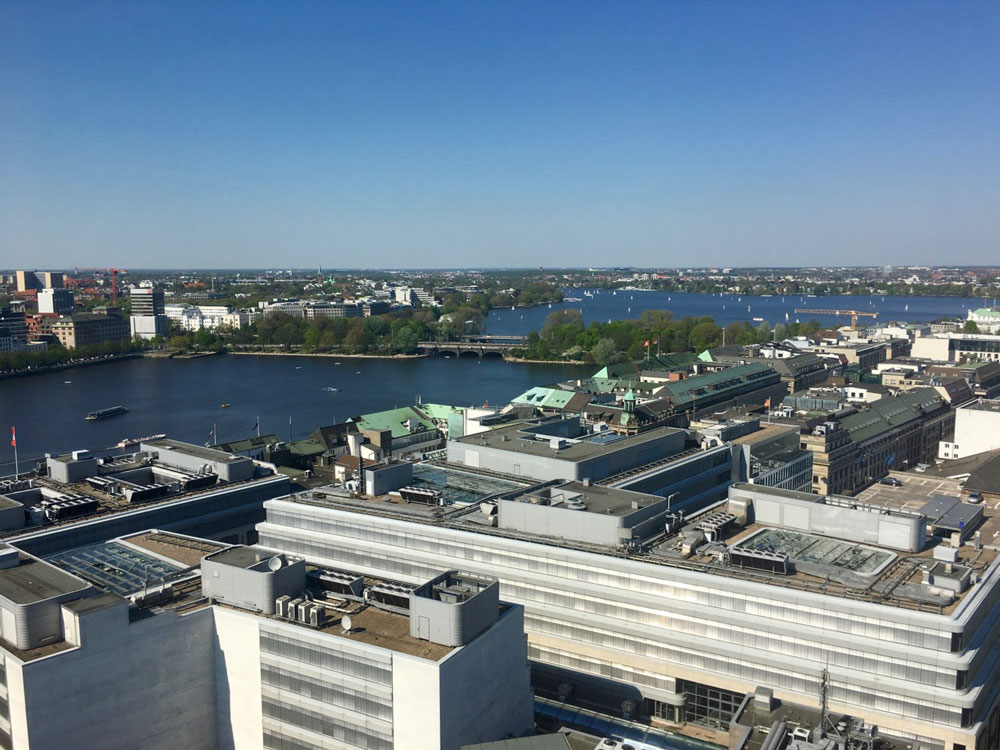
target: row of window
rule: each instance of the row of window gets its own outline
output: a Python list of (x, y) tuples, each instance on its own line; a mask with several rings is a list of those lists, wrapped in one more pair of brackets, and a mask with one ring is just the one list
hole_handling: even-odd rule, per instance
[(306, 697), (319, 702), (337, 706), (348, 710), (388, 721), (392, 721), (392, 712), (391, 701), (365, 692), (311, 678), (304, 677), (289, 670), (264, 664), (261, 668), (262, 683), (286, 692)]
[(379, 684), (391, 685), (392, 681), (391, 665), (360, 656), (310, 644), (299, 640), (289, 639), (277, 634), (261, 632), (260, 639), (261, 651), (278, 656)]
[(267, 519), (271, 523), (322, 532), (352, 539), (376, 542), (398, 548), (407, 548), (451, 556), (460, 561), (478, 562), (523, 570), (535, 581), (541, 575), (564, 578), (590, 584), (611, 586), (617, 589), (648, 593), (737, 613), (864, 637), (944, 651), (951, 649), (951, 635), (935, 629), (897, 623), (784, 600), (745, 593), (724, 591), (704, 585), (665, 581), (655, 577), (617, 572), (599, 564), (587, 565), (553, 559), (543, 554), (511, 553), (486, 544), (461, 544), (424, 536), (418, 528), (405, 532), (337, 519), (323, 520), (301, 514), (269, 510)]
[(265, 697), (262, 702), (263, 716), (287, 724), (348, 744), (373, 750), (393, 750), (393, 743), (391, 735), (381, 733), (373, 729), (355, 725), (338, 718), (327, 716), (314, 711)]

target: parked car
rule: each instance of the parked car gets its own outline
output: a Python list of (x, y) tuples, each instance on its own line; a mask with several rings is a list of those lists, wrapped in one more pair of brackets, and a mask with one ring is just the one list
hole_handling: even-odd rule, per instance
[(891, 476), (886, 476), (881, 479), (879, 483), (883, 485), (898, 487), (902, 486), (903, 482), (899, 479)]
[(976, 504), (981, 503), (983, 499), (981, 493), (977, 491), (972, 491), (968, 497), (967, 502)]

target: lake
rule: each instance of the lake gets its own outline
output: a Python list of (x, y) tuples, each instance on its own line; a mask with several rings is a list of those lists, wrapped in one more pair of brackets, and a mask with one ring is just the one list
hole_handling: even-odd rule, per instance
[(799, 295), (772, 296), (695, 294), (651, 291), (625, 291), (566, 289), (563, 294), (580, 300), (528, 308), (492, 310), (485, 323), (487, 332), (496, 335), (523, 335), (542, 328), (549, 313), (561, 309), (580, 309), (586, 324), (641, 317), (643, 310), (670, 310), (676, 318), (710, 316), (719, 324), (724, 326), (732, 322), (750, 321), (759, 326), (752, 318), (758, 317), (773, 325), (786, 322), (817, 320), (825, 326), (850, 324), (850, 317), (795, 313), (795, 308), (830, 309), (849, 309), (877, 313), (877, 319), (859, 317), (859, 325), (893, 321), (928, 322), (944, 317), (966, 317), (966, 309), (980, 307), (983, 300), (953, 297), (834, 296), (810, 297)]
[[(499, 360), (419, 358), (406, 360), (325, 357), (225, 355), (184, 360), (136, 359), (0, 381), (0, 424), (4, 431), (16, 425), (21, 468), (46, 453), (111, 446), (120, 440), (161, 432), (180, 440), (204, 444), (215, 424), (220, 442), (253, 435), (258, 415), (262, 434), (275, 433), (282, 439), (303, 438), (317, 427), (366, 413), (412, 404), (418, 395), (425, 401), (462, 405), (503, 404), (532, 386), (590, 374), (595, 368), (566, 365), (511, 363)], [(120, 404), (130, 409), (128, 414), (88, 423), (87, 412)], [(13, 450), (5, 438), (0, 449), (0, 475), (13, 473)]]

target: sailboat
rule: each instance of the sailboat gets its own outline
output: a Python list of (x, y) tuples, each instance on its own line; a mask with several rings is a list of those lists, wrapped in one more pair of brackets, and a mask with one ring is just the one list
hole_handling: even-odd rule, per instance
[(785, 314), (785, 320), (788, 321), (789, 319), (789, 314), (787, 311)]

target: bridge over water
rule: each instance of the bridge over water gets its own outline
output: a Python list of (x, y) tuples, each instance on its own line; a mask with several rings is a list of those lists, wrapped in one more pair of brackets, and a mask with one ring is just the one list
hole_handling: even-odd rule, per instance
[(511, 354), (512, 350), (526, 347), (526, 338), (519, 336), (498, 336), (483, 335), (479, 336), (466, 336), (453, 341), (422, 341), (418, 343), (418, 351), (425, 354), (460, 357), (496, 358), (501, 359)]

